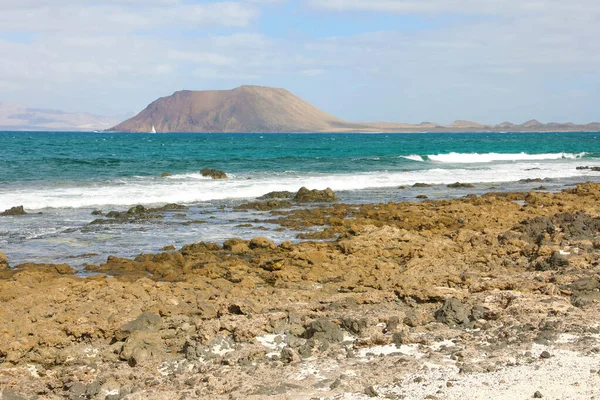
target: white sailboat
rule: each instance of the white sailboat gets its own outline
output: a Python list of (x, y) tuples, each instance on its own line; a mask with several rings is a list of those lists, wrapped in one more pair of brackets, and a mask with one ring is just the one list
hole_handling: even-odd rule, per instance
[(152, 125), (152, 128), (150, 133), (154, 133), (153, 134), (157, 133), (154, 125)]

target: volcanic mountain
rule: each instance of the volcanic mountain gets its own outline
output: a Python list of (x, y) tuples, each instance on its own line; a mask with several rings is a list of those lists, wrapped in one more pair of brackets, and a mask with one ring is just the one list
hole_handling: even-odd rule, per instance
[(241, 86), (232, 90), (190, 91), (189, 90), (179, 91), (168, 97), (159, 98), (136, 116), (112, 128), (113, 131), (137, 132), (151, 132), (153, 125), (158, 132), (316, 132), (345, 130), (354, 125), (337, 118), (320, 110), (284, 89), (255, 86)]
[(176, 92), (170, 96), (160, 98), (149, 105), (136, 116), (113, 127), (109, 131), (136, 132), (212, 132), (359, 132), (540, 132), (589, 131), (600, 131), (600, 124), (596, 123), (577, 125), (570, 123), (555, 123), (545, 124), (532, 120), (520, 125), (505, 122), (499, 125), (485, 125), (470, 121), (458, 120), (450, 125), (445, 126), (430, 122), (416, 124), (389, 122), (348, 122), (322, 111), (286, 90), (260, 86), (241, 86), (231, 90), (194, 91), (186, 90)]

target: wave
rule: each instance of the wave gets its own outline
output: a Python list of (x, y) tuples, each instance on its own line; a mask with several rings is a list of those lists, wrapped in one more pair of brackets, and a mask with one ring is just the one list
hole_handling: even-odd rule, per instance
[(554, 153), (530, 154), (524, 152), (518, 153), (462, 153), (450, 152), (452, 153), (422, 156), (411, 155), (402, 157), (416, 161), (422, 161), (429, 160), (434, 162), (458, 164), (465, 163), (486, 163), (502, 161), (536, 161), (547, 160), (570, 159), (580, 159), (588, 154), (584, 152), (578, 153), (564, 153), (566, 152)]
[(419, 155), (409, 155), (407, 156), (401, 156), (401, 158), (407, 159), (413, 161), (423, 162), (425, 161), (423, 157)]
[[(308, 173), (296, 171), (273, 173), (248, 173), (232, 176), (226, 180), (211, 180), (196, 173), (175, 175), (167, 178), (147, 177), (121, 178), (114, 180), (82, 184), (75, 182), (64, 182), (59, 186), (52, 183), (24, 182), (4, 188), (0, 187), (0, 211), (22, 203), (27, 210), (38, 210), (46, 208), (105, 208), (132, 205), (136, 204), (155, 205), (169, 203), (190, 203), (216, 201), (230, 199), (254, 198), (272, 191), (296, 191), (303, 186), (313, 189), (331, 188), (335, 191), (340, 191), (405, 186), (409, 187), (418, 182), (433, 184), (447, 184), (456, 182), (471, 183), (490, 183), (542, 178), (563, 178), (597, 176), (596, 172), (589, 170), (576, 170), (575, 165), (567, 166), (563, 163), (536, 163), (536, 168), (531, 168), (532, 163), (522, 162), (496, 164), (493, 168), (486, 167), (444, 168), (442, 163), (433, 168), (407, 171), (378, 171), (355, 173)], [(600, 166), (597, 159), (586, 163), (592, 166)]]

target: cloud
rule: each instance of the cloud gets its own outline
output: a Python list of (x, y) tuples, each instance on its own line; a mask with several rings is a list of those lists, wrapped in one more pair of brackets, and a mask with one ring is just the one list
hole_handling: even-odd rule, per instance
[(215, 26), (244, 27), (259, 16), (259, 10), (251, 5), (238, 2), (226, 1), (197, 4), (173, 0), (138, 1), (134, 0), (119, 1), (113, 0), (103, 0), (95, 2), (78, 2), (59, 0), (51, 3), (39, 0), (29, 0), (18, 2), (2, 0), (0, 4), (0, 31), (20, 30), (24, 31), (81, 33), (90, 32), (129, 32), (139, 30), (149, 30), (165, 27), (184, 29)]
[[(368, 0), (306, 0), (294, 18), (306, 18), (301, 27), (307, 32), (287, 36), (271, 26), (288, 22), (283, 14), (299, 4), (282, 0), (200, 1), (174, 0), (106, 0), (84, 1), (62, 0), (0, 0), (0, 54), (7, 55), (0, 64), (0, 90), (11, 95), (11, 101), (30, 105), (106, 113), (137, 112), (155, 98), (183, 89), (225, 89), (249, 82), (289, 88), (332, 113), (352, 120), (390, 120), (450, 122), (458, 118), (495, 122), (501, 119), (560, 118), (568, 112), (581, 120), (598, 119), (591, 105), (600, 101), (600, 42), (594, 39), (600, 35), (600, 2), (588, 0), (555, 1), (509, 0)], [(343, 25), (365, 17), (365, 13), (376, 21), (385, 14), (387, 24), (371, 25), (372, 30), (349, 34)], [(310, 36), (312, 17), (330, 27), (329, 35)], [(418, 22), (410, 30), (402, 25), (407, 19)], [(30, 40), (13, 40), (24, 31)], [(573, 99), (587, 99), (589, 103), (575, 105)]]
[(569, 1), (557, 0), (308, 0), (308, 4), (312, 7), (318, 9), (343, 12), (377, 12), (407, 14), (437, 14), (446, 13), (455, 14), (459, 13), (474, 14), (512, 15), (525, 12), (536, 13), (548, 11), (556, 12), (571, 11), (598, 12), (600, 5), (596, 0), (573, 0)]

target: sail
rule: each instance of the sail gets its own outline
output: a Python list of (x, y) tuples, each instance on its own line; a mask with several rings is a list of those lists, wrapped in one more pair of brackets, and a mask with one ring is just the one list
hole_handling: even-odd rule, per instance
[(156, 130), (154, 125), (152, 125), (151, 133), (156, 133)]

